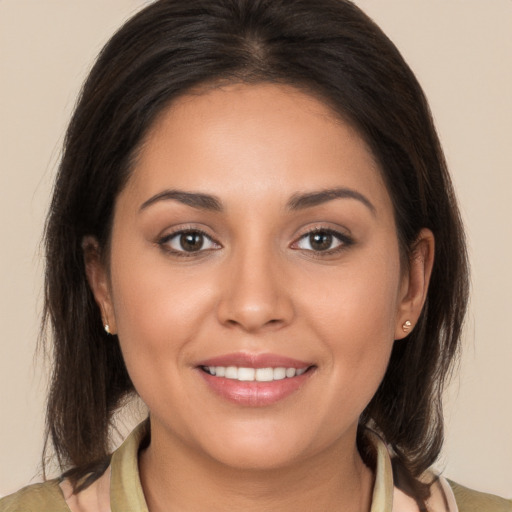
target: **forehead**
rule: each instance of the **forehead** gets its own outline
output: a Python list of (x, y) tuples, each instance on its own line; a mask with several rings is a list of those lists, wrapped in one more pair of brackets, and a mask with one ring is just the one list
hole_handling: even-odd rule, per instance
[(149, 131), (141, 148), (128, 188), (142, 200), (155, 194), (166, 188), (187, 189), (229, 197), (254, 196), (281, 198), (284, 202), (291, 194), (301, 191), (316, 190), (342, 186), (353, 188), (373, 197), (377, 203), (389, 203), (389, 198), (379, 168), (367, 146), (356, 130), (338, 116), (323, 102), (290, 86), (263, 83), (255, 85), (235, 84), (193, 92), (180, 97), (164, 110)]

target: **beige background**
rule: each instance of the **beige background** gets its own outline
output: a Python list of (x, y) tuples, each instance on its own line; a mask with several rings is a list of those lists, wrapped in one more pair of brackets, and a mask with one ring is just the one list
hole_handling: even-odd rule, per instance
[[(469, 486), (512, 497), (512, 338), (509, 320), (512, 313), (512, 197), (512, 0), (359, 0), (355, 2), (365, 9), (397, 44), (423, 84), (432, 106), (454, 179), (468, 231), (473, 269), (473, 297), (465, 340), (466, 350), (461, 372), (448, 393), (446, 446), (440, 465), (447, 475)], [(39, 247), (43, 220), (64, 130), (80, 85), (95, 55), (115, 28), (145, 2), (133, 0), (0, 0), (0, 144), (1, 286), (0, 323), (0, 494), (6, 494), (37, 477), (42, 440), (45, 381), (40, 370), (42, 361), (33, 359), (41, 305), (42, 268)]]

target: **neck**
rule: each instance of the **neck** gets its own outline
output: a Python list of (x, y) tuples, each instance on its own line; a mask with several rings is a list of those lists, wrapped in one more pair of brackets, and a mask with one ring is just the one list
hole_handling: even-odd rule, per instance
[(184, 510), (188, 512), (238, 510), (253, 512), (265, 510), (278, 510), (282, 512), (304, 512), (314, 510), (337, 510), (365, 512), (370, 510), (373, 485), (373, 473), (363, 463), (356, 448), (355, 431), (350, 445), (344, 440), (326, 448), (323, 452), (283, 467), (267, 469), (244, 469), (227, 466), (199, 453), (178, 441), (169, 439), (152, 428), (151, 444), (139, 456), (139, 465), (142, 485), (150, 512), (157, 512), (173, 510)]

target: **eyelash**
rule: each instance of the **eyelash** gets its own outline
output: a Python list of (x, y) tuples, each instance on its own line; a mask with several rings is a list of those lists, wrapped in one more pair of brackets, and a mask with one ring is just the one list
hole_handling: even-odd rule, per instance
[[(316, 234), (322, 234), (331, 236), (339, 242), (339, 245), (332, 249), (325, 250), (301, 249), (312, 254), (316, 257), (330, 256), (341, 252), (354, 244), (354, 240), (349, 236), (332, 229), (328, 228), (317, 227), (302, 234), (296, 241), (291, 244), (291, 249), (301, 250), (300, 247), (295, 247), (302, 241)], [(172, 249), (169, 244), (172, 240), (188, 234), (200, 235), (205, 239), (221, 248), (222, 246), (211, 237), (203, 230), (196, 228), (186, 228), (165, 235), (157, 240), (157, 244), (166, 252), (179, 257), (194, 257), (216, 249), (200, 249), (196, 251), (189, 251)]]
[(347, 249), (354, 244), (354, 240), (349, 236), (333, 229), (321, 227), (316, 227), (301, 235), (297, 241), (292, 243), (292, 247), (301, 241), (307, 239), (313, 235), (318, 234), (329, 235), (339, 242), (338, 246), (328, 250), (318, 251), (306, 249), (307, 252), (312, 253), (312, 256), (320, 258), (337, 254)]
[(171, 248), (168, 244), (174, 239), (179, 238), (180, 236), (189, 234), (200, 235), (205, 239), (216, 245), (220, 248), (222, 246), (217, 242), (203, 230), (196, 228), (189, 228), (185, 229), (182, 229), (165, 235), (158, 240), (157, 243), (164, 251), (178, 257), (196, 257), (200, 254), (204, 254), (206, 250), (208, 252), (214, 249), (202, 249), (195, 251), (176, 250)]

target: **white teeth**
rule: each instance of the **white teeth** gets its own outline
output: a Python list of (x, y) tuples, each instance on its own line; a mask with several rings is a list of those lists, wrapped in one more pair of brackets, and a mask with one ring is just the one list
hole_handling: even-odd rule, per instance
[(253, 368), (243, 368), (243, 367), (238, 369), (238, 380), (241, 381), (254, 381), (255, 377), (256, 370)]
[(271, 368), (258, 368), (256, 371), (256, 380), (260, 382), (269, 382), (273, 380), (273, 369)]
[(286, 377), (289, 378), (294, 377), (296, 373), (296, 369), (294, 368), (287, 368), (286, 371)]
[(286, 368), (278, 367), (280, 368), (274, 368), (273, 373), (273, 380), (281, 380), (285, 378), (286, 378)]
[(227, 367), (225, 371), (225, 377), (229, 379), (238, 379), (238, 368), (233, 366), (229, 366), (231, 367)]
[(294, 368), (277, 367), (257, 368), (239, 367), (231, 366), (227, 367), (219, 366), (209, 366), (203, 368), (209, 373), (214, 376), (223, 377), (234, 380), (246, 381), (269, 382), (302, 375), (307, 371), (307, 368), (302, 368), (298, 369)]

